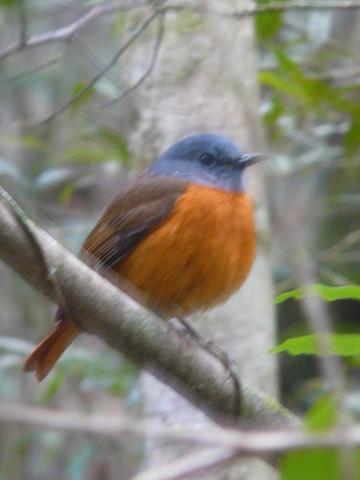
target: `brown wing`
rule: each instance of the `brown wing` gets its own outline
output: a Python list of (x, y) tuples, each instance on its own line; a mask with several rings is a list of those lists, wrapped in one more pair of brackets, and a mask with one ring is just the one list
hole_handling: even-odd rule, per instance
[(104, 211), (98, 223), (90, 233), (84, 243), (79, 255), (79, 258), (92, 268), (103, 267), (110, 268), (134, 249), (137, 245), (153, 228), (170, 214), (176, 201), (189, 184), (187, 180), (166, 177), (152, 176), (144, 174), (121, 190), (113, 199)]
[[(165, 219), (171, 212), (176, 201), (188, 185), (187, 181), (173, 178), (150, 176), (144, 174), (119, 192), (107, 207), (98, 223), (86, 239), (80, 252), (79, 257), (92, 268), (105, 267), (110, 268), (129, 253), (157, 224)], [(80, 332), (77, 326), (70, 320), (71, 316), (68, 307), (64, 305), (59, 308), (56, 318), (58, 323), (55, 328), (37, 347), (27, 359), (24, 367), (25, 371), (35, 371), (39, 380), (43, 379), (53, 367), (59, 357)]]

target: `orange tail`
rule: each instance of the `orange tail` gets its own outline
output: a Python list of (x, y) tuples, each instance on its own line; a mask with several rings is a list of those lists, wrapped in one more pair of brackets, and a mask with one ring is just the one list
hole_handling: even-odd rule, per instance
[(54, 366), (62, 354), (75, 339), (80, 334), (80, 330), (76, 327), (74, 323), (65, 319), (59, 322), (53, 330), (35, 349), (28, 357), (24, 365), (24, 371), (27, 372), (36, 371), (36, 376), (39, 381), (43, 380)]

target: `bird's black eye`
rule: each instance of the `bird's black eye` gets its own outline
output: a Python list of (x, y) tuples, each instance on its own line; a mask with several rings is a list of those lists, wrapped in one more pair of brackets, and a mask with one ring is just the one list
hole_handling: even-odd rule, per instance
[(205, 154), (201, 154), (199, 158), (200, 163), (205, 166), (210, 166), (214, 164), (215, 162), (215, 158), (212, 154), (208, 153), (203, 153)]

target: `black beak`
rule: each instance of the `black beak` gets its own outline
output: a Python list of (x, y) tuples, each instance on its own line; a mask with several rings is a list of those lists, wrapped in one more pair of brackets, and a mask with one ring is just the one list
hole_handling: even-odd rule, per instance
[(253, 153), (249, 154), (245, 154), (238, 160), (240, 160), (240, 164), (242, 168), (246, 168), (262, 161), (265, 158), (259, 153)]

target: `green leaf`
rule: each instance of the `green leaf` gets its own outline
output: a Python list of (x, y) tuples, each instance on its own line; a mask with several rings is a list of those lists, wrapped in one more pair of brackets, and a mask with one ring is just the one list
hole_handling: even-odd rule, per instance
[(293, 298), (298, 300), (310, 296), (317, 296), (321, 297), (324, 301), (332, 301), (342, 299), (353, 299), (360, 300), (360, 286), (350, 285), (342, 287), (333, 287), (320, 284), (311, 284), (279, 295), (274, 299), (275, 303), (280, 303), (290, 298)]
[[(124, 14), (124, 12), (119, 12), (114, 18), (113, 22), (110, 24), (109, 31), (109, 35), (110, 39), (117, 38), (117, 39), (121, 39), (125, 33), (128, 25), (128, 19), (129, 19), (128, 15)], [(99, 0), (102, 1), (104, 0)]]
[(130, 159), (130, 155), (125, 138), (121, 134), (116, 131), (110, 129), (104, 128), (100, 128), (98, 135), (102, 141), (112, 148), (116, 153), (117, 159), (123, 164), (128, 164)]
[(86, 391), (104, 391), (117, 396), (126, 396), (133, 387), (138, 378), (138, 369), (132, 363), (120, 358), (115, 352), (108, 351), (98, 354), (78, 347), (74, 346), (65, 352), (44, 382), (45, 390), (41, 400), (41, 404), (47, 404), (57, 393), (64, 382), (71, 378), (75, 379), (82, 384)]
[(329, 429), (335, 427), (337, 422), (337, 404), (335, 400), (333, 395), (325, 394), (318, 398), (308, 411), (306, 415), (303, 423), (306, 429), (312, 431), (318, 430)]
[(0, 7), (4, 6), (5, 7), (12, 7), (18, 4), (17, 3), (15, 0), (0, 0)]
[(271, 349), (268, 353), (277, 353), (287, 351), (290, 355), (311, 354), (319, 355), (318, 342), (318, 335), (322, 335), (329, 343), (330, 352), (342, 356), (347, 356), (360, 355), (360, 334), (334, 334), (322, 333), (320, 334), (316, 334), (303, 336), (289, 339), (277, 346)]
[[(282, 25), (282, 11), (272, 11), (270, 12), (266, 12), (260, 13), (255, 16), (255, 29), (257, 40), (262, 43), (267, 44), (276, 37), (277, 34)], [(261, 5), (269, 3), (270, 0), (257, 0), (257, 4)]]
[(316, 115), (323, 114), (324, 107), (331, 108), (337, 112), (339, 111), (356, 117), (360, 116), (360, 109), (358, 104), (354, 101), (348, 100), (340, 88), (331, 86), (324, 80), (308, 76), (290, 57), (286, 52), (283, 46), (272, 49), (279, 65), (276, 72), (264, 71), (259, 73), (259, 81), (264, 84), (285, 95), (298, 101), (300, 105), (309, 106)]
[(267, 71), (263, 71), (258, 73), (258, 81), (264, 85), (266, 85), (290, 97), (298, 100), (303, 103), (307, 102), (306, 101), (306, 97), (304, 95), (303, 90), (296, 85), (296, 83), (291, 83), (285, 78), (277, 73)]
[(34, 135), (26, 134), (22, 134), (24, 135), (19, 135), (14, 137), (14, 141), (15, 143), (24, 145), (27, 149), (38, 150), (45, 150), (47, 146), (45, 141), (44, 143), (41, 139)]
[(73, 140), (67, 149), (63, 151), (56, 157), (54, 157), (54, 162), (58, 163), (69, 162), (78, 164), (83, 163), (100, 163), (107, 162), (111, 160), (115, 160), (123, 165), (129, 164), (130, 156), (126, 141), (122, 135), (113, 130), (105, 128), (100, 129), (83, 135)]
[(339, 480), (343, 479), (340, 468), (341, 463), (339, 462), (340, 452), (334, 449), (317, 449), (297, 450), (289, 453), (282, 459), (281, 464), (282, 475), (281, 476), (282, 480)]
[(273, 96), (273, 97), (269, 103), (268, 101), (269, 107), (265, 112), (262, 117), (264, 124), (269, 127), (270, 126), (276, 123), (279, 118), (283, 113), (284, 112), (284, 108), (282, 104), (276, 96)]
[(56, 367), (51, 375), (47, 378), (47, 382), (45, 384), (46, 388), (40, 400), (40, 404), (46, 406), (63, 385), (67, 377), (66, 373), (63, 369)]
[(78, 95), (83, 91), (84, 93), (82, 94), (72, 102), (71, 107), (71, 112), (75, 112), (81, 106), (88, 101), (93, 94), (95, 90), (94, 87), (92, 87), (88, 88), (87, 83), (83, 82), (79, 82), (74, 85), (74, 86), (71, 93), (72, 97), (76, 97)]
[(59, 197), (60, 202), (62, 205), (66, 205), (71, 199), (77, 188), (75, 184), (73, 183), (69, 183), (71, 184), (68, 184), (61, 190), (60, 195), (60, 199)]
[(278, 353), (286, 351), (291, 355), (295, 356), (302, 354), (312, 354), (317, 353), (316, 344), (316, 340), (314, 335), (306, 335), (308, 336), (303, 336), (289, 339), (277, 346), (269, 350), (268, 353)]
[[(286, 480), (342, 480), (345, 478), (360, 480), (360, 449), (350, 448), (313, 448), (309, 449), (295, 450), (285, 455), (281, 460), (281, 479)], [(338, 416), (338, 405), (333, 395), (327, 394), (319, 398), (307, 413), (303, 423), (306, 430), (310, 432), (319, 432), (333, 428), (337, 424)]]
[(345, 135), (344, 142), (344, 147), (345, 157), (350, 160), (354, 158), (359, 152), (360, 146), (360, 115), (356, 113), (353, 117), (351, 121), (350, 127)]

